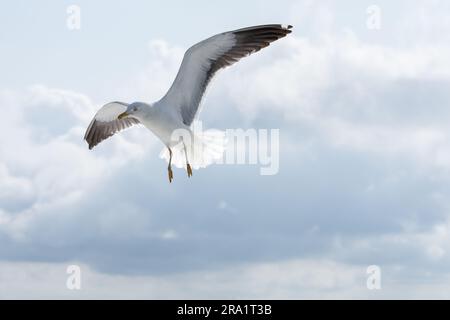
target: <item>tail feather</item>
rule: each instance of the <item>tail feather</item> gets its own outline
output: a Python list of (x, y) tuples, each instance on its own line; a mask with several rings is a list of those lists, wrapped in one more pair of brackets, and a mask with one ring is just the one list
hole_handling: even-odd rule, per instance
[[(172, 152), (172, 165), (178, 168), (185, 168), (188, 161), (193, 169), (204, 168), (222, 159), (226, 146), (226, 141), (227, 143), (225, 132), (217, 130), (209, 130), (199, 133), (193, 132), (191, 141), (180, 142), (171, 148)], [(164, 159), (169, 163), (170, 155), (168, 149), (164, 148), (160, 154), (160, 158)], [(186, 154), (185, 150), (187, 150), (187, 160), (186, 158)]]

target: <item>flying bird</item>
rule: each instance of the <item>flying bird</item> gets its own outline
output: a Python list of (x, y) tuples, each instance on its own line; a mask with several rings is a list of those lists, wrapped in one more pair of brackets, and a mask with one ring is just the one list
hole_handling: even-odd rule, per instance
[[(137, 124), (142, 124), (159, 138), (166, 145), (160, 156), (168, 161), (168, 171), (169, 183), (173, 180), (172, 164), (181, 167), (186, 168), (188, 177), (192, 176), (192, 168), (196, 169), (207, 166), (224, 153), (224, 137), (211, 130), (201, 134), (193, 134), (192, 127), (193, 121), (197, 117), (201, 101), (207, 87), (217, 71), (233, 64), (241, 59), (266, 47), (271, 43), (291, 33), (292, 25), (285, 26), (277, 24), (271, 24), (244, 28), (215, 35), (192, 46), (185, 53), (177, 75), (172, 85), (168, 91), (159, 101), (150, 104), (141, 102), (126, 103), (117, 101), (106, 104), (97, 112), (88, 127), (84, 138), (91, 149), (107, 138), (122, 130)], [(183, 130), (192, 135), (192, 139), (182, 134), (180, 139), (173, 139), (173, 133), (177, 130)]]

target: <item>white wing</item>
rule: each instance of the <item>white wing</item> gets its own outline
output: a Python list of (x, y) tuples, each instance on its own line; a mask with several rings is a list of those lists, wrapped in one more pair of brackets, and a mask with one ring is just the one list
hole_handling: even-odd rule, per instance
[(243, 58), (267, 46), (272, 42), (284, 37), (291, 32), (292, 26), (272, 25), (263, 25), (236, 30), (219, 34), (200, 42), (188, 49), (184, 56), (181, 66), (174, 82), (168, 92), (161, 100), (162, 103), (174, 108), (181, 114), (184, 124), (190, 125), (194, 119), (198, 111), (200, 102), (209, 83), (216, 72), (220, 69), (229, 66)]
[(86, 140), (89, 146), (89, 149), (91, 149), (104, 140), (110, 137), (116, 133), (135, 124), (140, 123), (137, 119), (128, 117), (120, 120), (118, 118), (119, 115), (127, 110), (128, 104), (121, 102), (111, 102), (102, 107), (97, 113), (87, 129), (84, 139)]

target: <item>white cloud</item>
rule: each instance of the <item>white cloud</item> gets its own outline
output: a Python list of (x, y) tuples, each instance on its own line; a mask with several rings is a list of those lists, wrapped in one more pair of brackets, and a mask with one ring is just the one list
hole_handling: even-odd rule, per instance
[[(65, 286), (67, 276), (65, 272), (68, 264), (53, 264), (35, 263), (31, 264), (17, 263), (1, 263), (0, 284), (0, 298), (78, 298), (147, 299), (212, 299), (216, 298), (241, 299), (278, 299), (286, 297), (297, 298), (331, 298), (335, 297), (348, 298), (360, 296), (367, 296), (369, 293), (365, 287), (365, 268), (360, 266), (350, 266), (324, 260), (294, 260), (275, 263), (256, 264), (199, 272), (191, 272), (158, 276), (133, 276), (105, 275), (94, 271), (85, 265), (81, 265), (81, 291), (70, 291)], [(16, 294), (25, 288), (25, 294)]]
[[(450, 81), (450, 47), (444, 36), (448, 23), (438, 21), (437, 3), (417, 9), (410, 7), (394, 29), (389, 20), (390, 6), (381, 4), (385, 19), (381, 32), (393, 34), (381, 40), (345, 23), (329, 2), (317, 8), (310, 3), (305, 6), (298, 4), (291, 13), (294, 20), (308, 21), (295, 27), (292, 35), (220, 74), (207, 95), (203, 116), (206, 124), (228, 127), (281, 127), (280, 175), (263, 178), (250, 168), (221, 166), (199, 171), (188, 181), (185, 172), (175, 170), (175, 183), (167, 185), (165, 166), (158, 158), (160, 143), (145, 130), (136, 129), (117, 135), (91, 152), (82, 140), (85, 128), (100, 105), (84, 94), (40, 85), (24, 89), (0, 91), (0, 103), (7, 117), (0, 117), (0, 256), (1, 260), (46, 261), (50, 264), (3, 262), (0, 267), (0, 286), (12, 296), (57, 297), (127, 297), (131, 291), (138, 297), (207, 298), (288, 298), (379, 297), (365, 290), (365, 266), (373, 263), (382, 265), (387, 282), (382, 297), (414, 297), (412, 288), (423, 290), (423, 295), (439, 296), (437, 281), (448, 284), (449, 196), (449, 174), (448, 85)], [(159, 98), (174, 78), (185, 49), (162, 40), (150, 41), (149, 62), (145, 69), (112, 89), (121, 97), (146, 101)], [(88, 287), (78, 295), (61, 287), (65, 282), (65, 266), (51, 261), (80, 261), (87, 271)], [(417, 30), (423, 30), (415, 45), (391, 41), (404, 36), (408, 40)], [(309, 20), (314, 22), (308, 35), (302, 31)], [(365, 9), (361, 8), (361, 28), (365, 27)], [(410, 25), (416, 16), (421, 16), (421, 23)], [(29, 282), (31, 291), (23, 292), (24, 284)]]
[(250, 121), (254, 121), (266, 113), (270, 115), (282, 114), (286, 122), (298, 126), (297, 134), (302, 134), (302, 129), (311, 130), (324, 141), (336, 147), (376, 153), (381, 156), (390, 155), (409, 155), (412, 161), (417, 161), (424, 165), (448, 169), (450, 150), (447, 143), (450, 132), (447, 125), (446, 89), (450, 79), (450, 61), (446, 58), (450, 53), (450, 46), (432, 44), (413, 48), (396, 48), (367, 43), (360, 40), (350, 31), (339, 35), (329, 35), (314, 42), (299, 36), (293, 36), (275, 45), (278, 50), (272, 49), (242, 65), (221, 75), (217, 85), (219, 93), (213, 97), (215, 101), (224, 96)]
[(83, 140), (84, 130), (98, 107), (91, 102), (89, 98), (83, 95), (64, 90), (52, 89), (41, 86), (35, 86), (23, 92), (10, 92), (1, 96), (0, 100), (6, 105), (12, 117), (2, 117), (2, 133), (0, 137), (0, 152), (2, 156), (0, 164), (0, 197), (4, 219), (1, 228), (19, 237), (24, 236), (27, 229), (38, 216), (49, 210), (63, 209), (69, 206), (75, 206), (88, 196), (96, 186), (105, 182), (112, 174), (132, 161), (144, 157), (147, 148), (152, 146), (152, 140), (147, 137), (136, 133), (129, 140), (123, 135), (115, 137), (107, 145), (98, 148), (104, 152), (96, 153), (90, 152)]
[(269, 263), (251, 264), (220, 269), (155, 276), (141, 276), (111, 275), (99, 273), (81, 263), (81, 290), (70, 290), (66, 288), (67, 275), (66, 270), (69, 263), (0, 263), (0, 299), (93, 299), (97, 298), (108, 299), (286, 299), (357, 299), (388, 299), (397, 298), (412, 299), (431, 298), (442, 299), (448, 298), (448, 291), (444, 289), (449, 285), (450, 279), (448, 274), (437, 279), (431, 274), (425, 275), (425, 281), (407, 282), (400, 280), (407, 271), (403, 268), (393, 267), (386, 268), (381, 265), (381, 290), (368, 290), (366, 286), (367, 275), (366, 270), (368, 266), (363, 265), (338, 263), (324, 259), (296, 259)]

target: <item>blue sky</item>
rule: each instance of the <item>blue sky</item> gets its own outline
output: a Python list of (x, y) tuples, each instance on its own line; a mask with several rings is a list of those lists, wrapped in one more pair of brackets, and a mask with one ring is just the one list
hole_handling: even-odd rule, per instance
[[(204, 1), (185, 2), (117, 1), (52, 1), (8, 3), (0, 12), (0, 70), (0, 100), (4, 116), (0, 120), (0, 298), (96, 298), (386, 298), (449, 297), (450, 189), (449, 100), (450, 68), (449, 23), (450, 5), (445, 1), (379, 1), (375, 4), (381, 9), (381, 30), (368, 30), (366, 11), (373, 1), (267, 1), (229, 2), (222, 6)], [(182, 170), (176, 170), (174, 184), (167, 184), (166, 165), (158, 157), (162, 144), (140, 127), (116, 136), (90, 152), (82, 140), (84, 131), (97, 108), (110, 101), (155, 101), (166, 91), (177, 72), (184, 51), (194, 43), (219, 32), (264, 23), (291, 23), (295, 31), (287, 38), (220, 73), (207, 93), (201, 116), (205, 127), (223, 129), (233, 128), (280, 129), (280, 172), (273, 176), (261, 176), (256, 165), (216, 165), (197, 171), (189, 181)], [(76, 263), (82, 267), (83, 290), (70, 292), (65, 286), (67, 265)], [(367, 266), (378, 265), (382, 271), (382, 290), (371, 291), (366, 288)], [(81, 8), (81, 30), (68, 30), (66, 8), (73, 3)]]

